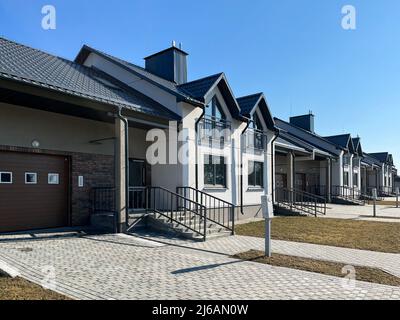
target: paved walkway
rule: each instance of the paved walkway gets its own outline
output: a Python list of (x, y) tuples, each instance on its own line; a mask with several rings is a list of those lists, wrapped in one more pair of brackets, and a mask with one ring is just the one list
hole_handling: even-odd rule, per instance
[[(354, 288), (343, 287), (343, 279), (319, 274), (243, 261), (233, 259), (224, 254), (214, 253), (225, 245), (230, 249), (229, 239), (238, 246), (239, 239), (234, 237), (211, 241), (202, 248), (200, 243), (191, 247), (171, 245), (125, 235), (78, 235), (70, 234), (66, 236), (60, 235), (53, 238), (49, 236), (36, 237), (28, 236), (14, 237), (0, 236), (0, 261), (18, 269), (21, 275), (29, 280), (41, 284), (44, 279), (50, 277), (46, 270), (51, 267), (55, 273), (55, 290), (77, 299), (238, 299), (242, 300), (251, 299), (400, 299), (400, 288), (367, 283), (357, 281)], [(214, 247), (212, 253), (207, 246)]]
[(327, 212), (326, 216), (320, 216), (326, 218), (337, 218), (346, 219), (361, 220), (370, 221), (391, 222), (395, 222), (400, 223), (400, 209), (392, 205), (378, 205), (376, 212), (376, 217), (373, 217), (373, 205), (357, 206), (345, 205), (333, 204), (329, 203), (327, 206)]
[[(330, 246), (276, 240), (272, 240), (272, 251), (276, 253), (322, 260), (338, 262), (357, 266), (365, 266), (379, 268), (400, 278), (400, 254), (385, 253), (372, 251), (352, 249)], [(255, 237), (239, 236), (221, 238), (205, 242), (195, 242), (167, 236), (168, 235), (161, 236), (153, 232), (144, 231), (138, 235), (147, 239), (186, 247), (199, 249), (231, 255), (247, 251), (252, 249), (257, 250), (264, 250), (264, 239)]]

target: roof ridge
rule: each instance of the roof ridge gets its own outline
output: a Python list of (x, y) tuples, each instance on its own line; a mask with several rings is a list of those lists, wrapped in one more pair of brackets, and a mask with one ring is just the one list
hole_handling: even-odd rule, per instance
[(252, 94), (240, 97), (238, 97), (235, 99), (239, 100), (253, 97), (260, 96), (264, 94), (263, 92), (259, 92), (259, 93)]
[(335, 144), (328, 140), (326, 138), (319, 135), (315, 133), (311, 132), (299, 127), (292, 124), (286, 121), (276, 117), (273, 118), (280, 121), (281, 121), (302, 131), (313, 136), (322, 140), (330, 144), (335, 147), (338, 147)]
[(224, 72), (219, 72), (221, 73), (218, 73), (201, 78), (195, 80), (189, 81), (185, 83), (178, 85), (177, 84), (177, 88), (178, 86), (179, 88), (188, 84), (192, 84), (198, 82), (218, 76), (219, 78), (222, 75), (224, 75)]
[(351, 139), (355, 139), (356, 138), (352, 138), (350, 133), (346, 133), (346, 134), (333, 135), (329, 136), (325, 136), (324, 138), (339, 137), (346, 136), (350, 136)]

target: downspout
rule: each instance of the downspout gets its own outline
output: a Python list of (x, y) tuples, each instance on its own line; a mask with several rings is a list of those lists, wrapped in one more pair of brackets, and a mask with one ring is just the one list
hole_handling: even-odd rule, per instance
[[(129, 208), (129, 151), (128, 144), (129, 140), (128, 138), (129, 134), (128, 129), (129, 131), (129, 123), (127, 119), (122, 115), (122, 107), (119, 107), (118, 111), (117, 116), (120, 120), (124, 122), (125, 130), (125, 160), (126, 164), (125, 175), (125, 201), (126, 227), (128, 226), (129, 211), (128, 206)], [(118, 223), (118, 232), (120, 233), (124, 231), (126, 230), (121, 230), (121, 227)], [(120, 221), (120, 219), (117, 220)]]
[(241, 135), (241, 141), (240, 160), (240, 211), (242, 215), (244, 215), (243, 202), (243, 138), (245, 133), (249, 127), (250, 123), (250, 121), (248, 121), (246, 126), (242, 132)]
[[(199, 173), (198, 164), (198, 126), (200, 122), (203, 118), (205, 114), (205, 106), (199, 118), (196, 120), (195, 125), (195, 137), (196, 141), (195, 156), (196, 160), (195, 169), (195, 185), (197, 191), (199, 188), (199, 182), (198, 171)], [(196, 193), (197, 195), (197, 192)]]
[(272, 139), (271, 144), (271, 149), (272, 147), (271, 154), (271, 181), (272, 185), (271, 186), (272, 202), (274, 205), (274, 197), (275, 185), (274, 183), (275, 179), (274, 172), (275, 154), (273, 151), (274, 151), (274, 144), (276, 140), (279, 136), (280, 131), (277, 128), (275, 137)]

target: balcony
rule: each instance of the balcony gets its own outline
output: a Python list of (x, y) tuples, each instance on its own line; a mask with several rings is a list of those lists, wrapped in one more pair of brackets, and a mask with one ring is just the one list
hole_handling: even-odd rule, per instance
[(248, 129), (245, 134), (245, 148), (255, 150), (262, 151), (266, 149), (266, 136), (263, 132), (256, 130), (252, 129)]
[(204, 145), (208, 144), (213, 146), (214, 145), (218, 145), (222, 147), (231, 141), (231, 125), (229, 122), (222, 119), (204, 118), (200, 121), (199, 126), (198, 135), (199, 143)]

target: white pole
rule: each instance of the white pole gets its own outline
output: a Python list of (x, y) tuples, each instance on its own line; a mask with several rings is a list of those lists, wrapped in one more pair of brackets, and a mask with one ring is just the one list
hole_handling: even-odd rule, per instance
[(271, 247), (271, 221), (274, 215), (273, 211), (272, 198), (271, 196), (267, 195), (261, 197), (262, 210), (264, 219), (265, 219), (265, 256), (270, 257), (272, 256)]
[(271, 257), (272, 256), (271, 249), (271, 219), (267, 218), (265, 220), (265, 226), (266, 228), (265, 233), (266, 231), (265, 238), (265, 254), (267, 257)]
[(399, 208), (399, 187), (396, 187), (396, 208)]
[(373, 190), (373, 216), (376, 217), (376, 206), (377, 194), (377, 190), (375, 187)]

